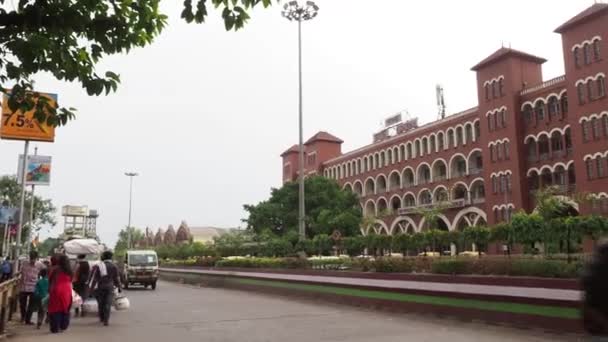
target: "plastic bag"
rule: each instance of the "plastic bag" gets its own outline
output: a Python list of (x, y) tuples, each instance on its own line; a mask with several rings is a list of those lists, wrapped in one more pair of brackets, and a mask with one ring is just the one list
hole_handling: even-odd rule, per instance
[(98, 311), (98, 304), (97, 300), (93, 299), (94, 298), (89, 298), (83, 302), (82, 307), (83, 312), (88, 313), (97, 313)]
[(83, 302), (82, 298), (73, 290), (72, 293), (72, 308), (79, 308), (81, 305), (82, 307)]

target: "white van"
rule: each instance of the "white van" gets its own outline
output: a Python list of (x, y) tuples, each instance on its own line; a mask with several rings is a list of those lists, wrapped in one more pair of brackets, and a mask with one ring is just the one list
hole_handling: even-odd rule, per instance
[(121, 272), (121, 278), (124, 288), (128, 289), (131, 284), (139, 284), (146, 287), (150, 286), (155, 291), (159, 274), (158, 263), (158, 257), (156, 252), (152, 250), (134, 250), (126, 252)]

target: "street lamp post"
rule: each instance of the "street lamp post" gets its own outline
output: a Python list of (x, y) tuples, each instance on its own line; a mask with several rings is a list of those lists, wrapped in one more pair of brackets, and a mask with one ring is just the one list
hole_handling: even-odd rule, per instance
[(304, 170), (303, 128), (303, 116), (302, 93), (302, 34), (301, 27), (302, 21), (306, 21), (311, 20), (317, 16), (319, 8), (313, 1), (307, 1), (305, 5), (301, 5), (296, 1), (290, 1), (284, 5), (282, 15), (290, 21), (297, 21), (298, 25), (298, 67), (299, 111), (299, 208), (298, 223), (300, 240), (304, 240), (306, 236), (305, 227), (305, 200), (304, 183), (305, 179)]
[(131, 225), (132, 203), (133, 181), (134, 177), (138, 176), (138, 173), (134, 172), (125, 172), (125, 175), (129, 177), (130, 178), (130, 182), (129, 203), (129, 212), (128, 216), (127, 235), (127, 249), (131, 249)]

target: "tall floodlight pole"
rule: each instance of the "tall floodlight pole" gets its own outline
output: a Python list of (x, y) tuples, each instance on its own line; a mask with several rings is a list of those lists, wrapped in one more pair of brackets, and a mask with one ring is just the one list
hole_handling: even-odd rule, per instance
[(302, 21), (306, 21), (311, 20), (317, 16), (319, 8), (313, 1), (307, 1), (304, 5), (300, 5), (297, 1), (290, 1), (284, 5), (282, 15), (290, 21), (297, 21), (298, 25), (298, 73), (299, 107), (299, 208), (298, 223), (300, 240), (304, 240), (306, 236), (305, 227), (305, 191), (304, 157), (303, 134), (303, 116), (302, 93), (302, 34), (301, 27)]
[(129, 177), (130, 179), (129, 203), (128, 223), (127, 228), (127, 249), (131, 249), (131, 225), (132, 203), (133, 181), (134, 177), (138, 176), (138, 173), (134, 172), (125, 172), (125, 175)]

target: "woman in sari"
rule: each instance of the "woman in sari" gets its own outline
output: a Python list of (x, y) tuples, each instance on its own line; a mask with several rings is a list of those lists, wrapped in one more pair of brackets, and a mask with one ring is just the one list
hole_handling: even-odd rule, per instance
[(69, 327), (70, 319), (70, 310), (72, 303), (72, 269), (68, 258), (65, 254), (61, 254), (54, 257), (51, 262), (52, 265), (49, 278), (50, 285), (48, 309), (48, 313), (50, 322), (50, 329), (52, 333), (64, 332)]

